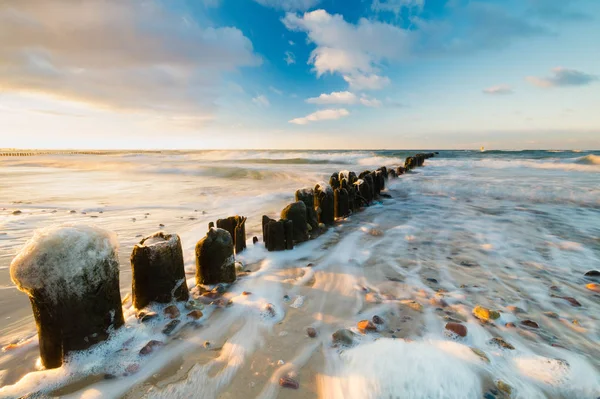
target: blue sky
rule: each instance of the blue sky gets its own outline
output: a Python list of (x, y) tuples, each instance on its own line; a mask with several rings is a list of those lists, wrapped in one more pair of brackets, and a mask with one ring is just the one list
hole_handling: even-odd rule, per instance
[(600, 148), (600, 0), (211, 0), (58, 1), (8, 0), (0, 4), (0, 147), (59, 148), (453, 148)]

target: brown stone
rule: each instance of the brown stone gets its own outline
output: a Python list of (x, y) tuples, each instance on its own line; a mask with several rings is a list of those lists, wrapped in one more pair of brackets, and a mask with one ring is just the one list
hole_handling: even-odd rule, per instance
[(373, 323), (379, 325), (383, 324), (384, 322), (384, 321), (380, 316), (376, 315), (374, 315), (372, 319)]
[(464, 338), (467, 334), (467, 327), (459, 323), (450, 322), (446, 324), (445, 329), (454, 333)]
[(200, 319), (203, 315), (203, 313), (199, 310), (193, 310), (187, 314), (187, 317), (191, 318), (195, 320), (196, 320)]
[(600, 293), (600, 284), (592, 283), (590, 283), (586, 285), (586, 287), (587, 289), (597, 293)]
[(495, 337), (488, 342), (491, 344), (493, 344), (505, 349), (513, 350), (515, 349), (514, 346), (513, 346), (505, 341), (501, 338), (499, 337)]
[(163, 345), (164, 345), (163, 342), (155, 340), (151, 340), (139, 351), (140, 355), (146, 355), (151, 353), (155, 350), (154, 349)]
[(300, 388), (299, 387), (299, 383), (295, 380), (289, 377), (281, 377), (279, 381), (279, 385), (285, 388), (296, 389)]
[(358, 322), (357, 326), (359, 330), (363, 332), (366, 331), (373, 331), (377, 329), (376, 327), (371, 321), (367, 320), (363, 320), (359, 322)]
[(308, 328), (307, 329), (307, 335), (312, 338), (315, 338), (317, 336), (317, 332), (315, 328), (311, 327), (310, 327)]
[(180, 312), (178, 308), (174, 305), (170, 305), (164, 309), (164, 314), (167, 315), (170, 319), (174, 319), (180, 316)]
[(531, 320), (523, 320), (522, 322), (521, 320), (521, 325), (529, 328), (533, 328), (535, 329), (539, 328), (539, 324)]

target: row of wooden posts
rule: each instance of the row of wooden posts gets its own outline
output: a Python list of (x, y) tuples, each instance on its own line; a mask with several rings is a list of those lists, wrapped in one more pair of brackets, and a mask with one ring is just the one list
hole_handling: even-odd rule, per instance
[[(70, 351), (85, 349), (108, 338), (109, 331), (121, 327), (124, 323), (119, 285), (117, 248), (107, 259), (96, 259), (92, 268), (83, 268), (83, 274), (73, 277), (80, 286), (77, 293), (64, 289), (57, 294), (52, 292), (53, 297), (44, 289), (27, 289), (26, 282), (14, 280), (17, 286), (29, 295), (38, 330), (41, 360), (46, 368), (60, 367)], [(296, 201), (285, 208), (281, 213), (281, 219), (275, 220), (263, 215), (263, 240), (268, 251), (291, 250), (295, 245), (315, 237), (338, 218), (343, 218), (369, 204), (380, 195), (385, 186), (386, 181), (422, 165), (425, 159), (432, 157), (434, 152), (407, 157), (405, 164), (394, 169), (382, 167), (374, 171), (364, 171), (357, 176), (354, 172), (343, 171), (332, 175), (328, 184), (320, 183), (313, 189), (300, 189), (295, 194)], [(185, 273), (181, 241), (178, 235), (159, 232), (143, 239), (134, 247), (131, 256), (132, 278), (132, 303), (139, 311), (152, 303), (169, 303), (173, 301), (188, 301), (189, 294)], [(196, 268), (196, 284), (201, 285), (212, 285), (222, 283), (232, 283), (236, 280), (235, 255), (246, 248), (245, 216), (235, 216), (209, 223), (208, 234), (198, 242), (195, 248)], [(114, 265), (116, 272), (110, 281), (100, 281), (89, 277), (105, 271), (107, 265)], [(40, 257), (37, 262), (57, 262), (61, 257)], [(72, 251), (70, 247), (52, 249), (56, 251)], [(46, 269), (61, 266), (45, 264)], [(68, 282), (64, 282), (63, 287), (73, 287)], [(254, 244), (259, 240), (254, 236)]]

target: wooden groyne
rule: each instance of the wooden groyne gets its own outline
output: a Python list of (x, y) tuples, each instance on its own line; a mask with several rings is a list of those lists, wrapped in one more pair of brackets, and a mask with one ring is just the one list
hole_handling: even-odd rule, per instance
[[(10, 268), (11, 278), (20, 290), (28, 294), (37, 325), (42, 363), (47, 368), (61, 367), (70, 352), (86, 349), (109, 338), (110, 332), (124, 326), (119, 285), (118, 241), (115, 233), (94, 227), (77, 225), (64, 225), (41, 229), (12, 262)], [(230, 284), (242, 275), (234, 256), (246, 249), (245, 216), (233, 216), (209, 223), (207, 235), (199, 239), (195, 247), (196, 277), (195, 300), (189, 300), (181, 241), (178, 235), (159, 232), (145, 238), (135, 246), (131, 255), (132, 280), (132, 300), (140, 324), (158, 316), (146, 307), (155, 303), (170, 304), (162, 310), (170, 320), (162, 331), (165, 336), (171, 335), (181, 324), (180, 309), (188, 309), (187, 319), (200, 320), (203, 314), (196, 300), (221, 307), (226, 306), (220, 298)], [(263, 242), (268, 251), (293, 250), (294, 246), (317, 237), (338, 221), (369, 206), (378, 198), (389, 195), (382, 193), (388, 181), (423, 165), (426, 159), (433, 157), (436, 153), (420, 153), (406, 158), (403, 165), (390, 168), (383, 166), (373, 171), (367, 170), (357, 173), (345, 170), (333, 173), (327, 183), (317, 183), (314, 188), (304, 188), (295, 192), (295, 201), (281, 211), (279, 221), (266, 215), (262, 216)], [(108, 151), (68, 151), (63, 153), (53, 151), (46, 154), (103, 155), (113, 153)], [(144, 356), (162, 341), (150, 341), (139, 353)], [(44, 154), (46, 152), (9, 152), (10, 156), (28, 156)], [(273, 316), (276, 310), (269, 303), (264, 310)], [(258, 237), (253, 237), (253, 245), (260, 245)], [(206, 285), (215, 285), (211, 290), (206, 290)]]

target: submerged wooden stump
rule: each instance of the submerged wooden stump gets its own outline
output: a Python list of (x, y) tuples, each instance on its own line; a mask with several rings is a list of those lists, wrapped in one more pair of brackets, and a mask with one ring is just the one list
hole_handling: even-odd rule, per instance
[(334, 197), (333, 190), (328, 186), (322, 183), (316, 185), (314, 192), (315, 192), (315, 208), (317, 209), (318, 221), (326, 225), (332, 225), (334, 222)]
[(60, 367), (68, 354), (73, 351), (84, 350), (107, 339), (111, 329), (117, 329), (124, 324), (119, 285), (118, 241), (115, 234), (98, 228), (80, 225), (64, 225), (39, 230), (12, 262), (10, 269), (12, 280), (20, 290), (28, 294), (37, 326), (42, 364), (47, 368)]
[(196, 261), (196, 284), (203, 284), (233, 283), (236, 279), (235, 264), (233, 241), (229, 232), (223, 229), (215, 228), (211, 228), (205, 237), (198, 242), (195, 249)]
[(405, 161), (405, 163), (404, 167), (405, 171), (409, 171), (414, 168), (417, 167), (417, 161), (415, 157), (407, 157)]
[(307, 223), (311, 226), (311, 231), (315, 231), (318, 227), (318, 217), (315, 208), (314, 191), (310, 188), (305, 188), (296, 191), (295, 196), (295, 201), (301, 201), (305, 204), (306, 208), (306, 219)]
[(173, 301), (185, 301), (190, 298), (185, 275), (183, 254), (180, 237), (175, 234), (166, 234), (161, 231), (143, 239), (139, 244), (134, 246), (131, 257), (132, 277), (132, 301), (136, 309), (142, 309), (152, 302), (165, 303)]
[(307, 219), (307, 211), (305, 203), (301, 201), (296, 202), (291, 204), (282, 210), (281, 214), (281, 218), (285, 220), (289, 220), (293, 222), (293, 241), (297, 243), (303, 242), (309, 240), (309, 235)]
[(246, 247), (246, 238), (245, 223), (247, 219), (246, 217), (236, 215), (225, 219), (219, 219), (216, 224), (217, 228), (220, 228), (228, 231), (233, 239), (235, 251), (236, 254), (242, 252)]
[(263, 221), (267, 221), (264, 226), (265, 236), (265, 245), (268, 251), (282, 251), (286, 249), (286, 237), (285, 222), (282, 220), (277, 221), (267, 217), (263, 217)]
[(348, 191), (344, 188), (334, 190), (334, 199), (335, 203), (334, 214), (335, 218), (343, 218), (349, 216), (350, 212), (350, 208)]

